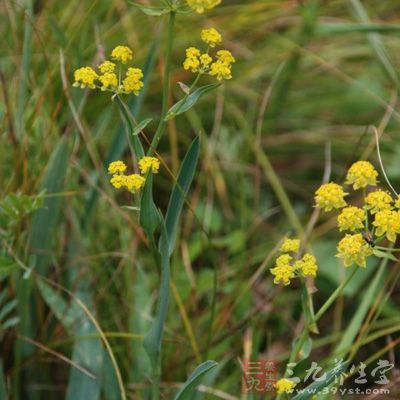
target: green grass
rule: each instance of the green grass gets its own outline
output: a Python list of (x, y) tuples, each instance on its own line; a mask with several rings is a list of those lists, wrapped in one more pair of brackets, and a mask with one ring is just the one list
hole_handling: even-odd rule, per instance
[[(199, 43), (199, 31), (206, 26), (217, 26), (237, 61), (233, 69), (233, 79), (202, 97), (192, 109), (168, 122), (157, 150), (164, 162), (160, 174), (153, 176), (153, 201), (165, 216), (174, 183), (191, 142), (200, 135), (200, 154), (194, 181), (184, 203), (178, 185), (174, 193), (183, 209), (179, 224), (165, 227), (178, 235), (171, 261), (170, 302), (163, 339), (161, 398), (172, 399), (193, 371), (206, 359), (219, 362), (202, 380), (204, 392), (186, 394), (188, 399), (252, 398), (241, 390), (241, 370), (238, 360), (248, 353), (253, 361), (263, 356), (280, 362), (280, 377), (290, 356), (291, 343), (300, 333), (302, 313), (301, 285), (275, 286), (270, 273), (279, 241), (288, 233), (295, 235), (305, 229), (313, 211), (313, 193), (323, 179), (328, 145), (331, 153), (331, 179), (341, 182), (351, 161), (369, 158), (379, 170), (371, 124), (381, 133), (381, 155), (393, 187), (399, 188), (400, 122), (397, 100), (400, 55), (399, 6), (394, 0), (380, 2), (349, 0), (296, 2), (287, 0), (222, 0), (222, 5), (203, 15), (178, 15), (172, 52), (171, 91), (167, 109), (183, 97), (177, 82), (190, 83), (193, 77), (182, 69), (185, 48)], [(138, 122), (152, 118), (145, 131), (149, 141), (153, 139), (161, 110), (167, 17), (149, 17), (123, 0), (20, 1), (6, 0), (0, 3), (0, 132), (1, 136), (0, 263), (0, 310), (10, 308), (0, 321), (1, 345), (0, 398), (27, 399), (120, 399), (121, 383), (129, 399), (150, 399), (153, 369), (142, 346), (157, 305), (160, 273), (135, 211), (120, 206), (133, 206), (130, 194), (111, 188), (104, 165), (121, 157), (133, 169), (131, 152), (117, 102), (111, 102), (109, 94), (72, 88), (73, 70), (83, 65), (96, 65), (117, 44), (128, 44), (134, 51), (134, 65), (145, 70), (145, 88), (143, 95), (130, 101), (129, 108)], [(379, 358), (399, 361), (399, 327), (398, 264), (389, 260), (382, 269), (372, 259), (318, 322), (319, 334), (311, 334), (312, 348), (308, 358), (331, 369), (335, 356), (350, 354), (353, 362), (367, 361), (373, 366)], [(335, 215), (323, 213), (312, 230), (308, 245), (317, 257), (320, 268), (312, 298), (317, 311), (345, 278), (345, 271), (336, 255)], [(11, 193), (19, 193), (17, 212), (3, 213)], [(309, 367), (301, 362), (295, 371), (300, 375)], [(399, 389), (391, 386), (393, 399), (399, 397)], [(205, 76), (202, 85), (215, 83)]]

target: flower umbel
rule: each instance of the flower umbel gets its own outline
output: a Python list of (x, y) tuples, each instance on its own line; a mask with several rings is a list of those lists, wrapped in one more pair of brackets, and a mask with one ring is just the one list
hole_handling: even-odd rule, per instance
[(124, 64), (133, 59), (133, 53), (130, 48), (126, 46), (118, 45), (112, 51), (111, 55), (112, 59), (113, 59), (120, 62)]
[(110, 163), (108, 168), (108, 172), (111, 174), (121, 174), (125, 172), (127, 168), (126, 164), (122, 161), (118, 160)]
[(400, 232), (400, 211), (394, 211), (386, 209), (381, 211), (377, 212), (375, 216), (375, 219), (372, 224), (376, 227), (375, 235), (379, 237), (385, 235), (389, 241), (394, 243), (396, 241), (396, 237)]
[(295, 262), (294, 267), (297, 272), (304, 276), (310, 276), (315, 277), (317, 273), (318, 268), (316, 258), (312, 255), (310, 253), (306, 253), (301, 259)]
[(343, 260), (345, 267), (348, 267), (355, 264), (361, 267), (366, 267), (366, 257), (370, 256), (373, 252), (371, 248), (368, 244), (364, 239), (361, 233), (351, 235), (347, 233), (344, 238), (339, 242), (337, 248), (338, 252), (337, 256)]
[(145, 156), (140, 160), (138, 164), (140, 170), (142, 174), (146, 174), (149, 169), (151, 169), (153, 173), (158, 173), (160, 165), (160, 161), (157, 158), (153, 157)]
[(292, 257), (288, 254), (283, 254), (277, 258), (276, 263), (276, 267), (271, 269), (271, 273), (275, 276), (274, 281), (275, 284), (279, 284), (281, 281), (285, 285), (289, 285), (291, 279), (295, 276), (294, 269), (290, 263), (292, 261)]
[(73, 85), (73, 86), (82, 88), (82, 89), (87, 87), (91, 89), (93, 89), (96, 87), (94, 83), (97, 78), (98, 78), (98, 74), (90, 67), (81, 67), (74, 72), (74, 77), (75, 81)]
[(299, 251), (300, 247), (300, 240), (298, 239), (294, 239), (286, 238), (280, 248), (280, 251), (283, 252), (287, 253), (291, 252), (296, 253)]
[(99, 65), (99, 69), (102, 74), (109, 73), (110, 73), (114, 72), (116, 67), (115, 63), (106, 60), (101, 64)]
[(214, 8), (216, 6), (221, 3), (221, 0), (186, 0), (187, 4), (198, 13), (203, 13), (205, 10)]
[(201, 33), (201, 37), (202, 41), (209, 45), (210, 47), (214, 47), (222, 42), (222, 37), (220, 33), (215, 29), (214, 28), (210, 28), (208, 29), (203, 29)]
[(122, 85), (124, 93), (133, 93), (137, 96), (139, 95), (139, 91), (144, 85), (141, 79), (143, 78), (143, 73), (141, 69), (137, 68), (128, 68), (126, 75), (126, 76), (122, 82)]
[(378, 173), (375, 169), (373, 165), (367, 161), (359, 161), (351, 165), (348, 171), (346, 178), (346, 184), (353, 185), (354, 190), (367, 187), (368, 185), (375, 186), (377, 185), (377, 181)]
[(346, 204), (344, 197), (349, 193), (345, 193), (342, 186), (332, 182), (331, 183), (323, 184), (315, 193), (315, 199), (316, 207), (324, 210), (325, 211), (330, 211), (335, 208), (336, 209), (343, 208)]
[(364, 222), (366, 218), (365, 211), (359, 207), (352, 206), (343, 208), (341, 212), (338, 217), (338, 225), (339, 231), (344, 231), (348, 230), (351, 231), (355, 231), (364, 227)]
[(274, 387), (276, 390), (278, 394), (288, 393), (292, 393), (294, 388), (296, 385), (296, 383), (291, 380), (286, 378), (283, 378), (274, 383)]
[(388, 192), (381, 190), (376, 190), (378, 191), (371, 192), (366, 196), (365, 201), (365, 208), (370, 210), (371, 214), (374, 214), (380, 211), (384, 210), (388, 210), (392, 209), (393, 200), (391, 196)]

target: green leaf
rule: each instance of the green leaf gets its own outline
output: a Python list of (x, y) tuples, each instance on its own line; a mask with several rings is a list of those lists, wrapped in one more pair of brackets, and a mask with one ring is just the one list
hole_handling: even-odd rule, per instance
[(152, 120), (153, 119), (149, 118), (142, 121), (133, 129), (132, 134), (133, 135), (138, 135)]
[(221, 85), (220, 83), (216, 83), (212, 84), (206, 85), (197, 89), (192, 93), (185, 97), (170, 108), (166, 115), (165, 120), (168, 121), (192, 108), (203, 95), (215, 89)]
[(147, 174), (145, 183), (141, 199), (140, 214), (140, 224), (145, 231), (149, 239), (149, 240), (153, 241), (153, 235), (159, 224), (159, 214), (157, 209), (154, 203), (152, 191), (153, 185), (153, 175), (151, 169)]
[(166, 226), (161, 214), (159, 217), (161, 224), (161, 244), (160, 248), (161, 268), (161, 280), (156, 315), (152, 323), (152, 325), (149, 331), (145, 337), (143, 343), (144, 348), (149, 357), (153, 370), (156, 371), (160, 362), (162, 338), (163, 337), (164, 327), (167, 315), (169, 299), (170, 259), (169, 261), (168, 243)]
[[(36, 255), (36, 262), (35, 267), (40, 274), (45, 275), (49, 262), (49, 255), (52, 251), (56, 228), (61, 209), (61, 196), (50, 196), (45, 198), (43, 207), (34, 212), (32, 220), (31, 243), (32, 253)], [(57, 145), (52, 154), (47, 166), (47, 171), (41, 186), (41, 191), (46, 191), (47, 194), (56, 194), (62, 191), (68, 165), (69, 152), (68, 151), (68, 143), (66, 138), (62, 138)]]
[(395, 261), (397, 262), (398, 260), (391, 252), (387, 251), (387, 252), (376, 249), (373, 249), (373, 253), (376, 257), (381, 258), (386, 258), (390, 260)]
[[(170, 256), (173, 251), (175, 244), (177, 232), (177, 228), (184, 202), (193, 179), (197, 165), (200, 148), (200, 144), (199, 137), (196, 137), (192, 143), (182, 163), (177, 180), (172, 191), (167, 210), (165, 219), (167, 234), (166, 238), (168, 241), (168, 252)], [(163, 236), (162, 235), (160, 243), (163, 247), (163, 244)]]
[(11, 274), (19, 268), (15, 261), (13, 260), (9, 257), (5, 255), (0, 255), (0, 279), (10, 275)]
[(167, 14), (171, 11), (169, 8), (161, 7), (154, 7), (144, 6), (140, 4), (135, 3), (131, 1), (129, 1), (130, 4), (136, 7), (141, 10), (141, 11), (147, 15), (154, 16), (160, 16), (166, 14)]
[(189, 400), (195, 391), (196, 388), (205, 374), (218, 365), (215, 361), (209, 360), (201, 364), (196, 368), (175, 397), (174, 400)]
[(302, 389), (302, 392), (296, 395), (292, 400), (307, 400), (312, 398), (317, 393), (330, 385), (334, 381), (336, 377), (340, 376), (341, 373), (345, 371), (349, 363), (350, 362), (346, 361), (333, 368), (333, 369), (326, 373), (326, 377), (324, 380), (316, 381), (314, 382), (304, 389)]

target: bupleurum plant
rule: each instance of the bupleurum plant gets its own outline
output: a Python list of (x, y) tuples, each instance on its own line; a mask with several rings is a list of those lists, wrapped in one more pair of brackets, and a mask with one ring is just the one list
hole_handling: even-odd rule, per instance
[[(162, 272), (157, 306), (150, 330), (143, 340), (143, 345), (151, 364), (153, 373), (151, 380), (151, 398), (155, 400), (160, 399), (161, 361), (164, 327), (168, 311), (170, 258), (174, 249), (179, 219), (192, 180), (194, 176), (200, 149), (198, 135), (193, 141), (186, 154), (177, 177), (173, 176), (166, 164), (157, 152), (158, 145), (165, 131), (167, 122), (192, 108), (203, 95), (218, 87), (222, 81), (232, 79), (232, 69), (235, 59), (228, 49), (217, 49), (222, 42), (222, 35), (214, 28), (202, 29), (200, 36), (205, 45), (203, 51), (192, 46), (186, 50), (186, 58), (183, 62), (184, 70), (197, 74), (191, 85), (179, 84), (184, 93), (182, 99), (168, 109), (170, 96), (170, 81), (175, 20), (177, 15), (184, 15), (191, 11), (202, 13), (213, 8), (219, 4), (221, 0), (164, 0), (164, 6), (158, 7), (135, 5), (147, 14), (154, 16), (168, 15), (169, 19), (166, 38), (163, 80), (163, 92), (160, 116), (157, 126), (150, 141), (150, 135), (144, 131), (152, 119), (146, 119), (137, 123), (125, 98), (130, 95), (139, 96), (144, 88), (144, 74), (141, 68), (133, 66), (134, 54), (131, 48), (125, 45), (118, 45), (111, 52), (108, 59), (104, 60), (95, 68), (85, 66), (77, 69), (74, 73), (74, 87), (110, 93), (112, 99), (118, 106), (127, 130), (127, 137), (132, 153), (134, 173), (128, 173), (129, 168), (123, 160), (119, 159), (113, 161), (107, 166), (111, 185), (117, 189), (125, 189), (133, 194), (134, 207), (128, 206), (128, 208), (138, 211), (138, 222), (146, 234), (150, 250)], [(162, 212), (153, 200), (153, 176), (159, 172), (161, 162), (174, 181), (166, 213)], [(210, 360), (201, 364), (194, 372), (192, 377), (201, 376), (217, 364)], [(201, 87), (196, 87), (202, 75), (218, 81)], [(189, 380), (177, 395), (176, 399), (185, 398), (187, 389), (191, 387), (193, 380)], [(120, 373), (117, 373), (122, 399), (126, 399), (125, 389)], [(300, 270), (307, 271), (307, 266), (299, 265)], [(114, 368), (119, 371), (114, 358)], [(306, 259), (297, 262), (310, 263)]]
[[(333, 182), (324, 183), (316, 190), (314, 198), (316, 208), (327, 213), (336, 212), (337, 230), (344, 235), (337, 244), (337, 256), (346, 268), (354, 268), (351, 272), (320, 308), (318, 312), (314, 312), (309, 290), (303, 281), (303, 313), (305, 317), (305, 324), (302, 332), (295, 342), (287, 366), (284, 377), (274, 384), (279, 399), (293, 393), (298, 381), (290, 377), (294, 373), (290, 368), (304, 350), (305, 343), (309, 340), (310, 334), (319, 332), (315, 325), (341, 293), (355, 275), (359, 266), (366, 269), (368, 257), (375, 256), (384, 260), (391, 259), (397, 261), (393, 253), (400, 250), (394, 247), (397, 237), (400, 233), (400, 197), (394, 190), (389, 181), (388, 185), (394, 194), (379, 186), (378, 173), (373, 165), (367, 161), (357, 161), (348, 168), (344, 185)], [(286, 238), (279, 249), (280, 254), (275, 261), (275, 266), (270, 270), (274, 278), (274, 283), (288, 286), (295, 277), (302, 279), (308, 277), (315, 278), (318, 270), (316, 258), (310, 253), (301, 254), (302, 248), (300, 240)], [(349, 363), (345, 361), (341, 365), (342, 371)]]

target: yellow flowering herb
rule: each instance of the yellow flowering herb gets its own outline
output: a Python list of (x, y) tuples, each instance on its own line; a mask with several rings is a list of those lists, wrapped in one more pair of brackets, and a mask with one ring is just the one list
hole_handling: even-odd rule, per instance
[(111, 57), (112, 59), (120, 62), (124, 64), (133, 59), (133, 53), (130, 48), (126, 46), (118, 45), (112, 50)]
[(287, 253), (291, 252), (296, 253), (299, 251), (300, 247), (300, 240), (298, 239), (294, 239), (286, 238), (280, 248), (280, 251), (283, 252)]
[(367, 187), (368, 185), (375, 186), (377, 185), (377, 181), (378, 173), (370, 162), (366, 161), (359, 161), (351, 165), (348, 171), (346, 178), (346, 184), (353, 185), (354, 190)]
[(98, 80), (102, 83), (101, 90), (106, 90), (110, 88), (112, 89), (116, 89), (118, 85), (118, 79), (115, 73), (111, 72), (107, 72), (102, 75), (99, 76)]
[(128, 68), (126, 75), (122, 82), (122, 87), (125, 94), (133, 93), (137, 96), (138, 96), (141, 89), (144, 85), (141, 79), (143, 78), (143, 73), (141, 69), (139, 68)]
[(187, 4), (198, 13), (203, 13), (205, 10), (214, 8), (216, 6), (221, 3), (221, 0), (186, 0)]
[(291, 279), (295, 276), (294, 269), (290, 263), (292, 261), (292, 257), (288, 254), (283, 254), (277, 258), (275, 267), (271, 269), (271, 273), (275, 276), (274, 281), (275, 284), (283, 283), (285, 285), (289, 285)]
[(203, 29), (201, 33), (201, 37), (202, 41), (209, 45), (210, 47), (214, 47), (222, 42), (222, 37), (220, 33), (215, 29), (214, 28), (210, 28), (208, 29)]
[(372, 224), (376, 227), (375, 233), (377, 237), (382, 237), (380, 236), (386, 235), (387, 239), (393, 243), (396, 241), (396, 237), (400, 232), (400, 212), (386, 209), (376, 213), (375, 218)]
[(153, 173), (158, 173), (160, 165), (160, 161), (157, 158), (153, 157), (146, 156), (139, 160), (138, 166), (142, 174), (146, 174), (150, 167)]
[(97, 78), (98, 80), (98, 74), (90, 67), (81, 67), (74, 72), (74, 78), (75, 82), (74, 82), (73, 86), (82, 88), (82, 89), (87, 87), (91, 89), (93, 89), (96, 87), (94, 82)]
[(316, 259), (312, 254), (308, 253), (306, 253), (300, 260), (296, 261), (294, 265), (294, 269), (300, 274), (303, 276), (310, 276), (315, 277), (317, 273), (318, 268)]
[(344, 197), (349, 193), (345, 193), (342, 186), (332, 182), (325, 184), (321, 185), (319, 189), (315, 193), (315, 203), (317, 208), (321, 208), (325, 211), (330, 211), (333, 209), (338, 209), (346, 206), (346, 201), (345, 203)]
[(373, 252), (371, 248), (368, 244), (364, 239), (361, 233), (355, 234), (346, 234), (344, 238), (339, 242), (337, 248), (338, 252), (337, 256), (343, 260), (345, 267), (348, 267), (355, 264), (361, 267), (366, 267), (366, 257), (370, 256)]
[(203, 67), (208, 67), (210, 63), (211, 65), (212, 60), (213, 60), (211, 56), (210, 56), (206, 53), (205, 53), (200, 56), (200, 61)]
[(134, 191), (134, 192), (139, 190), (143, 187), (145, 182), (145, 178), (138, 174), (133, 174), (125, 176), (125, 180), (124, 185), (129, 191)]
[(126, 164), (122, 161), (118, 160), (110, 163), (108, 168), (108, 172), (111, 174), (121, 174), (125, 172), (127, 168)]
[(393, 200), (391, 196), (388, 192), (381, 190), (376, 190), (378, 191), (371, 192), (366, 196), (365, 201), (365, 208), (369, 210), (373, 214), (383, 210), (388, 210), (392, 209)]
[(296, 385), (296, 383), (291, 380), (286, 378), (283, 378), (274, 383), (274, 387), (276, 390), (278, 394), (288, 393), (292, 393), (294, 388)]
[(217, 80), (221, 80), (225, 79), (228, 80), (232, 78), (231, 71), (231, 67), (228, 65), (219, 60), (211, 64), (209, 75), (217, 77)]
[(364, 223), (366, 218), (365, 211), (359, 207), (351, 206), (343, 208), (337, 219), (339, 231), (347, 231), (345, 230), (354, 231), (364, 228)]
[(231, 52), (227, 50), (223, 49), (224, 50), (220, 50), (217, 52), (217, 56), (218, 60), (219, 60), (227, 65), (230, 65), (236, 62), (236, 61)]
[(106, 60), (101, 64), (99, 65), (99, 69), (102, 74), (109, 73), (110, 73), (114, 72), (116, 67), (115, 63)]
[(196, 72), (199, 70), (200, 64), (200, 60), (199, 58), (201, 54), (200, 50), (194, 47), (189, 47), (191, 48), (186, 49), (186, 58), (184, 61), (183, 66), (185, 70), (189, 70), (192, 72)]

